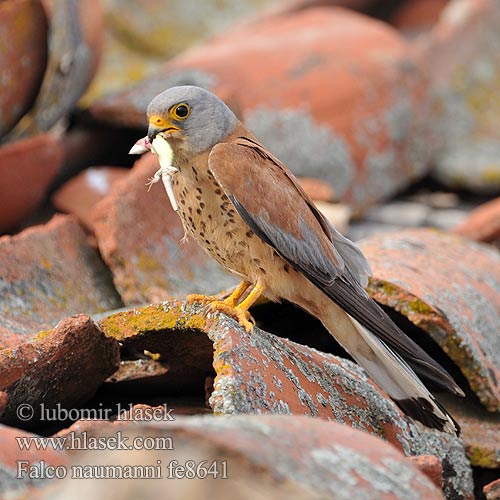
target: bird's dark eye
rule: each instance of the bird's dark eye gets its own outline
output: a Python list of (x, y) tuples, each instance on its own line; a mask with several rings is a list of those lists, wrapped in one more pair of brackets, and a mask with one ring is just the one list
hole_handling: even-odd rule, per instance
[(174, 109), (174, 113), (176, 117), (181, 118), (185, 118), (188, 116), (189, 112), (189, 107), (185, 104), (180, 104)]

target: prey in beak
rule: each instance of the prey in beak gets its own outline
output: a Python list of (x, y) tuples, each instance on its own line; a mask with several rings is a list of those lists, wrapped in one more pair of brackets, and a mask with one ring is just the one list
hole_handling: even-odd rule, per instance
[(137, 141), (131, 149), (130, 148), (129, 154), (134, 154), (141, 155), (151, 150), (152, 148), (152, 144), (150, 140), (149, 141), (149, 136), (145, 136)]
[(149, 120), (147, 136), (138, 140), (128, 153), (131, 154), (137, 154), (139, 155), (151, 150), (155, 140), (159, 135), (164, 140), (166, 135), (170, 135), (181, 130), (181, 128), (170, 121), (170, 119), (157, 115), (150, 115)]
[(178, 169), (172, 165), (173, 159), (173, 153), (172, 149), (164, 137), (162, 132), (158, 130), (151, 141), (149, 131), (147, 136), (140, 139), (136, 142), (129, 152), (129, 154), (141, 154), (150, 151), (157, 156), (161, 167), (155, 172), (154, 176), (148, 179), (148, 192), (152, 185), (161, 179), (163, 183), (171, 204), (174, 211), (178, 211), (178, 207), (173, 190), (172, 183), (172, 176), (178, 172)]

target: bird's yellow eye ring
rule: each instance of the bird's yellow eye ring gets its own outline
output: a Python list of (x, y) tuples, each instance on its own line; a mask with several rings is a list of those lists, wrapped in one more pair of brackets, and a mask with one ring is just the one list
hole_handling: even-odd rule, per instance
[(190, 112), (190, 108), (188, 104), (184, 103), (180, 103), (173, 107), (171, 111), (171, 117), (172, 115), (175, 119), (182, 120), (186, 119), (189, 116)]

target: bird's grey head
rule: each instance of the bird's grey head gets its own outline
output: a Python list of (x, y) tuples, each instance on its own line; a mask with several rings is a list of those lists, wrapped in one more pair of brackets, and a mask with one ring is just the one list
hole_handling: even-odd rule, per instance
[(161, 131), (175, 149), (180, 149), (189, 154), (198, 154), (211, 148), (232, 132), (236, 125), (238, 119), (223, 101), (208, 91), (196, 86), (179, 86), (170, 88), (159, 94), (151, 101), (147, 108), (147, 113), (149, 121), (148, 135), (151, 141)]

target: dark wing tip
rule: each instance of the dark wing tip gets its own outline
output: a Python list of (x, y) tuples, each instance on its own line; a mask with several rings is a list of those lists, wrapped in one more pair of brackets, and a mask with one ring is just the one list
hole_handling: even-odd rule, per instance
[[(421, 397), (416, 398), (398, 399), (394, 400), (404, 413), (416, 420), (420, 422), (428, 428), (435, 429), (459, 436), (461, 431), (459, 424), (455, 420), (445, 409), (440, 403), (433, 398), (432, 404), (429, 400)], [(438, 412), (442, 414), (440, 416)]]

